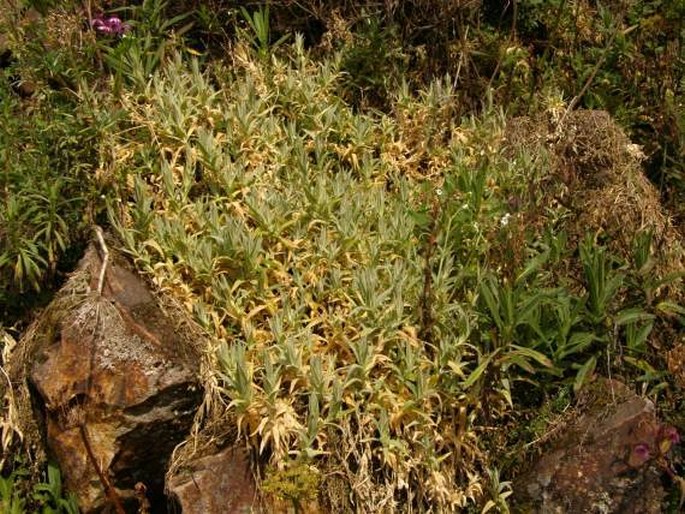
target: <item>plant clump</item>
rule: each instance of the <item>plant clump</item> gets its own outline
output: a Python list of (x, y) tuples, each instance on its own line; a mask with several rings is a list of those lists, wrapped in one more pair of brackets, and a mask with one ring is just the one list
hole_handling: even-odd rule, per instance
[[(516, 149), (539, 154), (549, 170), (541, 180), (542, 194), (533, 198), (541, 198), (542, 206), (530, 207), (531, 211), (540, 213), (545, 218), (549, 212), (555, 212), (557, 228), (567, 232), (572, 244), (578, 244), (589, 232), (599, 241), (605, 242), (614, 255), (629, 261), (633, 255), (636, 234), (648, 234), (650, 250), (654, 252), (654, 258), (640, 264), (649, 267), (649, 272), (662, 277), (671, 276), (676, 279), (685, 264), (685, 254), (680, 233), (665, 213), (657, 190), (642, 173), (641, 164), (644, 157), (637, 146), (631, 143), (620, 128), (606, 112), (580, 110), (567, 113), (550, 110), (547, 115), (536, 118), (517, 118), (508, 124), (504, 144), (507, 151), (516, 153)], [(529, 225), (545, 226), (531, 219)]]
[[(32, 33), (47, 45), (15, 45), (17, 61), (10, 69), (35, 79), (39, 92), (27, 105), (3, 79), (3, 162), (8, 170), (0, 180), (6, 201), (0, 209), (0, 280), (10, 286), (0, 299), (1, 308), (58, 276), (59, 261), (94, 222), (107, 224), (135, 268), (201, 332), (204, 399), (190, 441), (177, 450), (172, 470), (214, 446), (237, 445), (249, 452), (261, 490), (299, 507), (314, 500), (327, 511), (456, 511), (460, 509), (506, 509), (514, 473), (541, 439), (554, 428), (557, 415), (599, 375), (618, 376), (674, 407), (682, 393), (683, 261), (682, 238), (661, 206), (659, 193), (643, 175), (641, 153), (615, 121), (617, 111), (634, 121), (636, 109), (608, 111), (612, 92), (635, 53), (629, 25), (640, 6), (622, 6), (617, 12), (586, 2), (556, 2), (552, 11), (535, 2), (513, 2), (498, 10), (488, 3), (350, 2), (322, 7), (321, 2), (275, 3), (257, 10), (212, 2), (187, 12), (162, 0), (149, 0), (107, 14), (47, 8), (48, 18), (64, 24), (17, 25), (16, 42)], [(640, 38), (670, 23), (675, 7), (640, 24)], [(303, 11), (304, 36), (288, 30), (290, 17)], [(53, 305), (84, 300), (82, 292), (67, 289)], [(673, 407), (670, 422), (680, 433), (685, 422)], [(671, 56), (662, 63), (670, 81), (677, 76)], [(44, 336), (36, 326), (25, 338), (29, 346)], [(663, 102), (649, 106), (652, 125)], [(648, 448), (638, 447), (634, 459), (647, 458)], [(224, 46), (203, 50), (203, 46), (219, 39)], [(9, 166), (9, 150), (20, 157)], [(61, 33), (70, 45), (56, 45)], [(31, 113), (30, 123), (16, 113)]]

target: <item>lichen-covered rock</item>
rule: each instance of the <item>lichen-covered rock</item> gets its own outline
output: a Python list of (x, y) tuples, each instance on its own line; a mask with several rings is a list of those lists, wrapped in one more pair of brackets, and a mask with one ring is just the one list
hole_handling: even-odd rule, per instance
[(516, 480), (517, 502), (521, 512), (542, 513), (568, 513), (572, 512), (638, 514), (660, 513), (665, 494), (661, 479), (667, 464), (669, 447), (676, 442), (677, 434), (657, 421), (653, 402), (632, 393), (620, 382), (608, 380), (591, 385), (584, 405), (573, 421), (568, 422), (564, 435), (547, 449), (528, 472)]
[(175, 446), (187, 435), (202, 397), (198, 376), (198, 360), (177, 330), (177, 321), (168, 318), (140, 279), (119, 264), (107, 266), (102, 296), (96, 290), (102, 262), (94, 248), (89, 248), (76, 274), (83, 282), (86, 291), (80, 291), (72, 284), (66, 284), (81, 298), (66, 312), (59, 313), (55, 326), (43, 331), (48, 341), (35, 356), (30, 379), (43, 404), (48, 446), (59, 462), (68, 488), (78, 496), (81, 509), (84, 513), (98, 512), (116, 502), (134, 509), (136, 484), (148, 491), (153, 504), (164, 502), (163, 482), (168, 460)]

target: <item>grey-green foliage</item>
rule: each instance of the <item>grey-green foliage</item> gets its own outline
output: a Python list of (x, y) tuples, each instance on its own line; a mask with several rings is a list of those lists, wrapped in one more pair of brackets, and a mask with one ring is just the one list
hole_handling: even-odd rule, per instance
[[(449, 458), (449, 449), (436, 447), (429, 436), (443, 423), (440, 409), (458, 409), (463, 400), (463, 376), (439, 378), (448, 370), (475, 365), (467, 343), (471, 318), (453, 290), (451, 250), (436, 254), (436, 267), (429, 263), (436, 313), (431, 344), (416, 338), (420, 323), (415, 306), (420, 304), (426, 268), (422, 257), (421, 228), (416, 223), (417, 200), (411, 179), (392, 169), (381, 153), (397, 134), (382, 135), (380, 118), (353, 112), (336, 95), (337, 74), (334, 62), (320, 66), (308, 60), (298, 40), (290, 63), (274, 60), (265, 72), (228, 71), (219, 76), (221, 91), (213, 88), (194, 63), (189, 67), (177, 59), (153, 77), (144, 91), (156, 108), (140, 111), (136, 102), (125, 103), (132, 119), (148, 118), (135, 138), (156, 151), (138, 155), (144, 162), (132, 176), (134, 201), (127, 205), (124, 219), (112, 205), (112, 220), (138, 264), (154, 276), (159, 285), (186, 302), (206, 331), (222, 342), (217, 346), (219, 392), (237, 419), (240, 433), (258, 452), (314, 458), (339, 450), (328, 441), (342, 437), (342, 448), (354, 448), (359, 462), (380, 451), (384, 473), (369, 476), (376, 494), (394, 494), (393, 476), (407, 476), (417, 488), (431, 473), (452, 474), (457, 462)], [(474, 493), (461, 485), (426, 486), (426, 495), (443, 504), (461, 504)], [(374, 501), (371, 493), (361, 493), (353, 502)], [(468, 449), (470, 462), (476, 458), (476, 449)], [(401, 435), (405, 430), (415, 434), (410, 440)]]
[[(122, 93), (121, 104), (133, 129), (119, 135), (115, 145), (121, 154), (119, 200), (110, 202), (110, 219), (130, 255), (162, 291), (175, 296), (206, 332), (214, 370), (208, 394), (216, 404), (210, 415), (236, 425), (241, 441), (276, 466), (264, 480), (270, 490), (282, 490), (290, 467), (331, 467), (347, 481), (350, 504), (379, 507), (405, 493), (415, 507), (449, 511), (476, 501), (488, 480), (477, 470), (488, 468), (483, 427), (517, 408), (516, 385), (520, 380), (541, 388), (573, 385), (578, 391), (621, 344), (636, 353), (644, 348), (654, 313), (627, 299), (627, 267), (589, 239), (580, 246), (578, 286), (554, 270), (570, 254), (564, 233), (549, 225), (543, 233), (517, 231), (518, 213), (510, 212), (506, 194), (524, 194), (543, 174), (531, 161), (507, 162), (489, 137), (501, 127), (502, 115), (495, 112), (456, 125), (450, 106), (452, 82), (442, 79), (420, 94), (398, 91), (393, 115), (356, 111), (339, 98), (340, 57), (315, 63), (299, 39), (265, 63), (255, 45), (238, 43), (232, 69), (217, 65), (203, 71), (197, 60), (185, 61), (179, 53), (163, 64), (143, 85)], [(501, 241), (511, 241), (524, 259), (511, 269), (498, 252)], [(491, 501), (504, 506), (508, 488), (491, 472)], [(646, 243), (638, 242), (638, 262), (648, 261)]]
[[(492, 422), (518, 414), (517, 382), (525, 381), (531, 398), (541, 389), (580, 388), (596, 373), (625, 361), (644, 374), (639, 379), (662, 388), (664, 376), (643, 358), (659, 316), (684, 316), (683, 307), (658, 295), (663, 285), (676, 283), (680, 275), (654, 278), (650, 234), (638, 234), (632, 263), (620, 262), (589, 238), (580, 245), (577, 276), (568, 278), (558, 265), (575, 251), (558, 228), (565, 214), (547, 211), (548, 227), (519, 227), (527, 219), (508, 200), (520, 198), (523, 211), (550, 169), (531, 156), (513, 160), (502, 151), (503, 115), (488, 104), (482, 116), (461, 120), (457, 86), (464, 77), (461, 66), (480, 54), (462, 47), (455, 76), (432, 81), (423, 91), (413, 92), (402, 75), (409, 61), (391, 29), (371, 18), (339, 53), (313, 61), (299, 36), (292, 46), (272, 39), (268, 9), (242, 10), (244, 22), (230, 53), (230, 64), (191, 59), (178, 35), (189, 29), (184, 13), (172, 18), (169, 1), (146, 0), (139, 6), (119, 11), (134, 27), (126, 38), (105, 40), (82, 55), (104, 55), (103, 69), (73, 70), (74, 56), (62, 47), (46, 53), (44, 75), (61, 79), (63, 92), (47, 93), (28, 126), (16, 115), (17, 101), (3, 85), (2, 184), (6, 201), (0, 208), (7, 243), (0, 247), (0, 277), (21, 289), (36, 288), (91, 216), (81, 214), (92, 199), (91, 176), (94, 166), (115, 190), (108, 198), (110, 220), (129, 255), (162, 292), (175, 297), (207, 335), (207, 415), (238, 430), (238, 439), (271, 465), (265, 467), (262, 485), (298, 506), (313, 495), (320, 476), (341, 477), (347, 488), (336, 501), (327, 487), (320, 494), (343, 510), (383, 510), (401, 498), (410, 510), (454, 511), (470, 503), (506, 511), (510, 488), (492, 461)], [(33, 500), (53, 510), (70, 508), (59, 500), (59, 477), (49, 470), (47, 483), (35, 489)], [(16, 476), (0, 483), (7, 509), (24, 509), (28, 500), (15, 494)], [(526, 74), (525, 49), (514, 48), (501, 70), (517, 67)], [(118, 87), (104, 94), (111, 72)], [(362, 109), (366, 105), (382, 105), (384, 114)], [(94, 73), (104, 81), (88, 85)], [(375, 90), (382, 98), (365, 100)], [(292, 474), (304, 479), (293, 486)]]

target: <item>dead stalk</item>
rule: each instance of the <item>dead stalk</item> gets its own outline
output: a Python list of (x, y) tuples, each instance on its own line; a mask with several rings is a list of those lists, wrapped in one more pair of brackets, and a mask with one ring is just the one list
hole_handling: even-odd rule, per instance
[(102, 291), (104, 284), (104, 280), (108, 263), (109, 257), (109, 253), (108, 249), (104, 240), (103, 233), (101, 227), (96, 225), (95, 228), (96, 235), (103, 255), (101, 268), (98, 283), (98, 290), (97, 288), (98, 295), (102, 295)]

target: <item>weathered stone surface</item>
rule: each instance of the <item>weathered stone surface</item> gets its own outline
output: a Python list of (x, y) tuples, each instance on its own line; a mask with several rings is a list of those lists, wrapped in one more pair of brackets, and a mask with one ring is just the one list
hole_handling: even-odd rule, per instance
[(658, 422), (652, 402), (634, 394), (622, 383), (606, 380), (594, 384), (588, 394), (588, 399), (579, 416), (568, 425), (564, 435), (549, 448), (534, 465), (531, 471), (517, 480), (514, 490), (520, 492), (517, 501), (522, 512), (549, 513), (568, 513), (572, 512), (638, 514), (660, 513), (665, 492), (661, 483), (665, 456), (663, 444), (668, 437), (668, 431)]
[(235, 446), (220, 449), (214, 448), (205, 449), (194, 456), (185, 455), (167, 477), (167, 493), (170, 501), (174, 506), (170, 511), (186, 514), (292, 514), (296, 512), (303, 514), (322, 514), (331, 510), (323, 510), (315, 498), (299, 498), (296, 506), (292, 499), (273, 493), (268, 493), (265, 488), (258, 490), (246, 451)]
[(183, 514), (247, 514), (258, 510), (258, 504), (255, 484), (245, 451), (235, 448), (227, 448), (215, 454), (193, 460), (168, 480), (168, 493), (171, 500), (175, 502)]
[(90, 277), (91, 293), (71, 311), (62, 316), (52, 343), (33, 365), (31, 380), (43, 403), (48, 446), (59, 462), (68, 488), (77, 494), (82, 512), (89, 513), (113, 507), (98, 471), (112, 484), (128, 510), (136, 510), (135, 487), (139, 482), (145, 485), (154, 505), (163, 505), (163, 481), (168, 459), (175, 446), (186, 436), (202, 396), (198, 379), (198, 360), (176, 332), (175, 323), (167, 318), (141, 280), (120, 265), (112, 264), (108, 267), (102, 297), (95, 292), (102, 263), (96, 250), (90, 248), (79, 266), (79, 272), (86, 271)]

